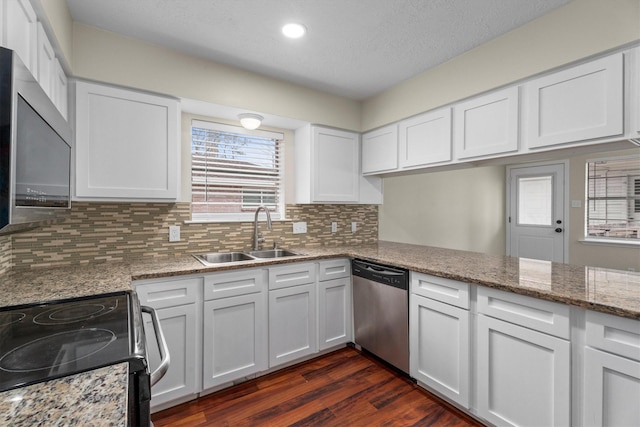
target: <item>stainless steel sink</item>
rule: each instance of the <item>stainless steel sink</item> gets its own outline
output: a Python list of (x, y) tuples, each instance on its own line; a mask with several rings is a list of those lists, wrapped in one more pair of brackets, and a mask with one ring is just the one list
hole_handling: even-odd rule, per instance
[(255, 257), (252, 256), (243, 252), (228, 252), (224, 253), (210, 253), (193, 255), (194, 257), (206, 266), (220, 264), (243, 261), (248, 261), (255, 260)]
[(286, 249), (271, 249), (269, 250), (264, 250), (252, 251), (248, 254), (256, 258), (263, 258), (261, 259), (270, 258), (278, 258), (296, 256), (301, 255), (297, 253)]

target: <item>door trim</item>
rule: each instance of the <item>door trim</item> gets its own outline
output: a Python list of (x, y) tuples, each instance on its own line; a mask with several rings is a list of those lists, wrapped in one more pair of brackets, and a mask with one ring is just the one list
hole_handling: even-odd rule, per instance
[(569, 264), (569, 243), (570, 225), (569, 221), (570, 217), (570, 208), (569, 163), (569, 159), (564, 160), (508, 165), (506, 168), (506, 198), (505, 209), (506, 243), (506, 254), (508, 257), (511, 252), (511, 229), (509, 220), (510, 216), (511, 202), (511, 182), (510, 180), (511, 170), (526, 167), (548, 166), (562, 164), (564, 168), (564, 215), (563, 222), (565, 233), (563, 233), (563, 255), (565, 264)]

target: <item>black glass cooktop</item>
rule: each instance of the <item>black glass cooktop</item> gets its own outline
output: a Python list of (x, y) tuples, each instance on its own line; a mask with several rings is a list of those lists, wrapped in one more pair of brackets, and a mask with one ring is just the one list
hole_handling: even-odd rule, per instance
[(130, 337), (130, 294), (122, 293), (38, 305), (10, 307), (0, 310), (0, 391), (85, 371), (127, 360), (132, 352), (132, 341)]

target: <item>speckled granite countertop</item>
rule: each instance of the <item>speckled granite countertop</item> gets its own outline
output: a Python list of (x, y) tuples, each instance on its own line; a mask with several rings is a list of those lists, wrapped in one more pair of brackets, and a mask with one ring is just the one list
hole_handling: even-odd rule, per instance
[(573, 305), (635, 319), (640, 319), (640, 273), (592, 267), (585, 267), (534, 260), (423, 246), (380, 241), (376, 244), (351, 246), (290, 248), (305, 255), (287, 258), (229, 263), (207, 268), (191, 256), (141, 259), (128, 263), (105, 263), (86, 266), (37, 269), (0, 276), (0, 307), (127, 290), (132, 289), (131, 280), (155, 279), (168, 277), (230, 270), (337, 257), (360, 258), (406, 268), (410, 270), (477, 284), (539, 298)]
[(271, 264), (338, 257), (360, 258), (405, 268), (409, 270), (472, 283), (539, 298), (640, 320), (640, 273), (592, 267), (585, 267), (521, 258), (510, 257), (416, 245), (380, 241), (372, 245), (290, 248), (307, 256), (287, 258), (274, 261), (244, 262), (225, 264), (218, 267), (205, 267), (192, 257), (149, 260), (131, 264), (131, 275), (134, 280), (149, 279), (250, 267), (267, 266)]
[(128, 363), (114, 365), (87, 372), (7, 391), (0, 393), (0, 425), (17, 427), (45, 426), (49, 427), (66, 426), (126, 426), (127, 419)]

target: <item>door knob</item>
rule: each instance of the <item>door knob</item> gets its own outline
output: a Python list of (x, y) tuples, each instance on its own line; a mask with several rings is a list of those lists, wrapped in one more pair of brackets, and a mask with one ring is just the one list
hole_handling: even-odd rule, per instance
[(559, 227), (555, 229), (555, 232), (560, 233), (564, 230), (563, 229)]

